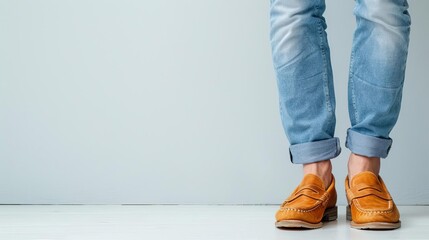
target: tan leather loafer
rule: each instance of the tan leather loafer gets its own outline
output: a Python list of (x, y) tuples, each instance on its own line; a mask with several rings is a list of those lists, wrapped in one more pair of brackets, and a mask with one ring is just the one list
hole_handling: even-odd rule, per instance
[(395, 229), (401, 227), (401, 222), (399, 221), (400, 215), (398, 210), (383, 181), (380, 176), (376, 176), (373, 172), (362, 172), (353, 177), (350, 183), (348, 177), (346, 178), (345, 183), (346, 193), (348, 202), (347, 213), (347, 220), (351, 220), (351, 227), (359, 229)]
[(335, 180), (333, 176), (331, 183), (326, 190), (322, 180), (318, 176), (311, 174), (306, 174), (300, 184), (286, 200), (285, 200), (276, 214), (276, 221), (275, 226), (281, 228), (319, 228), (323, 225), (322, 221), (332, 221), (337, 219), (337, 209), (336, 204), (337, 196), (335, 188)]

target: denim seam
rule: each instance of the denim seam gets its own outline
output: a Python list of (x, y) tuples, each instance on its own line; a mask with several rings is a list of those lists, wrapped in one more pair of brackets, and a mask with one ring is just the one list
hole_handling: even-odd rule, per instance
[[(411, 28), (411, 17), (408, 10), (409, 6), (408, 1), (406, 0), (404, 0), (403, 5), (405, 7), (405, 11), (402, 13), (407, 16), (408, 16), (408, 24), (407, 29), (408, 27), (407, 34), (407, 44), (405, 54), (406, 54), (404, 58), (403, 59), (403, 63), (402, 65), (403, 69), (402, 69), (405, 73), (407, 61), (408, 57), (409, 39)], [(405, 79), (405, 74), (404, 74), (403, 78), (404, 78), (402, 81), (406, 80)]]
[(355, 93), (355, 89), (352, 71), (354, 65), (355, 49), (352, 49), (351, 56), (349, 72), (349, 83), (351, 90), (351, 98), (353, 109), (355, 123), (359, 121), (359, 116), (357, 110)]
[(351, 88), (351, 98), (353, 109), (355, 123), (359, 122), (360, 121), (359, 116), (357, 109), (356, 97), (355, 90), (354, 82), (352, 74), (350, 73), (349, 79), (349, 83)]
[[(352, 74), (354, 66), (355, 59), (356, 45), (354, 45), (351, 52), (351, 58), (349, 70), (349, 82), (351, 90), (351, 99), (353, 108), (353, 112), (355, 123), (359, 122), (360, 121), (358, 112), (357, 111), (357, 107), (355, 89), (353, 77), (353, 74)], [(355, 13), (357, 11), (358, 5), (357, 1), (355, 1), (355, 5), (353, 11)], [(356, 29), (358, 29), (360, 24), (360, 22), (357, 18), (356, 23)]]
[[(326, 50), (324, 45), (328, 43), (324, 43), (323, 32), (324, 30), (322, 24), (322, 20), (318, 19), (317, 23), (318, 27), (319, 41), (320, 39), (319, 46), (319, 50), (321, 51), (323, 62), (323, 79), (322, 77), (323, 82), (325, 101), (326, 106), (329, 113), (332, 114), (333, 110), (331, 105), (330, 98), (328, 82), (328, 74), (327, 69), (328, 67)], [(332, 118), (329, 118), (329, 122), (332, 123)], [(319, 9), (316, 5), (315, 8), (318, 12)]]

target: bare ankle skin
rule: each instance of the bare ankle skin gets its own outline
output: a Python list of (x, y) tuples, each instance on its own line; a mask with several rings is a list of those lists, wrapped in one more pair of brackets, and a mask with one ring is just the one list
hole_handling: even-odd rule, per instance
[(307, 174), (313, 174), (319, 176), (323, 181), (326, 189), (330, 185), (332, 178), (331, 174), (332, 172), (332, 165), (330, 160), (324, 160), (318, 162), (305, 164), (303, 165), (303, 169), (304, 175)]
[(348, 165), (348, 175), (349, 179), (353, 179), (353, 177), (359, 173), (364, 171), (368, 171), (372, 172), (376, 175), (378, 176), (379, 175), (381, 163), (380, 158), (376, 157), (368, 157), (351, 153), (349, 158)]

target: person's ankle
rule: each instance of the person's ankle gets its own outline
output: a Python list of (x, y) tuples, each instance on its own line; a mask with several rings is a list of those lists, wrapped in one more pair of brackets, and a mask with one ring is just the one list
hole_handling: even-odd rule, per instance
[(303, 169), (304, 175), (307, 174), (312, 174), (316, 175), (321, 178), (324, 184), (325, 188), (328, 188), (332, 180), (332, 165), (330, 160), (324, 160), (322, 161), (305, 164), (303, 165)]
[(365, 171), (369, 171), (373, 173), (377, 176), (379, 175), (381, 162), (379, 157), (368, 157), (351, 153), (349, 158), (348, 165), (348, 176), (350, 180), (355, 176), (360, 173)]

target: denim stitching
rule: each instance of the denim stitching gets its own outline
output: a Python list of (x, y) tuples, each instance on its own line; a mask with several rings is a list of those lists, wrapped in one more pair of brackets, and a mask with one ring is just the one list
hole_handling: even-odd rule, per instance
[[(354, 44), (354, 46), (351, 53), (351, 59), (349, 71), (349, 83), (351, 90), (351, 98), (354, 116), (355, 123), (354, 124), (360, 121), (359, 116), (357, 109), (356, 96), (355, 92), (355, 88), (353, 78), (353, 73), (352, 75), (354, 64), (356, 47)], [(356, 14), (358, 6), (358, 1), (355, 1), (355, 4), (353, 12)], [(359, 27), (360, 25), (360, 21), (358, 18), (356, 21), (356, 28), (355, 32)]]
[[(324, 90), (326, 105), (328, 112), (332, 115), (333, 110), (332, 107), (330, 100), (328, 77), (328, 73), (327, 70), (328, 66), (326, 52), (325, 48), (325, 44), (323, 36), (323, 32), (324, 30), (322, 25), (322, 21), (323, 20), (319, 19), (317, 21), (319, 37), (320, 41), (319, 46), (322, 56), (323, 62), (323, 82)], [(315, 8), (316, 15), (319, 15), (319, 10), (320, 10), (318, 6), (313, 7)], [(329, 118), (329, 122), (332, 123), (332, 118)]]

